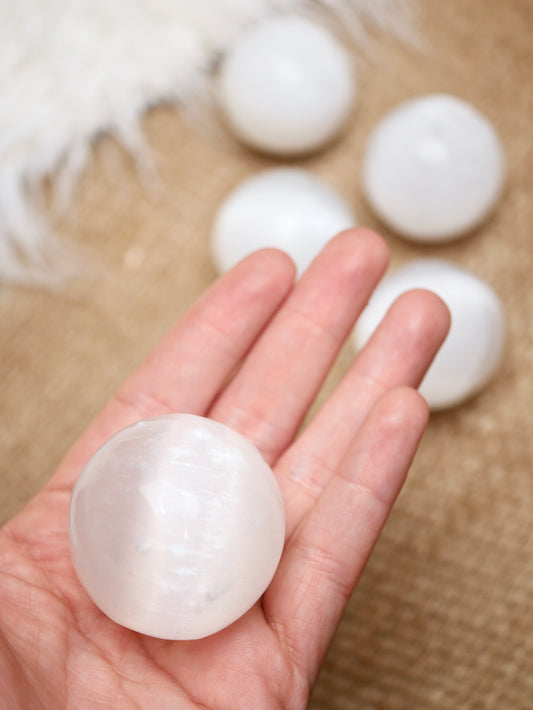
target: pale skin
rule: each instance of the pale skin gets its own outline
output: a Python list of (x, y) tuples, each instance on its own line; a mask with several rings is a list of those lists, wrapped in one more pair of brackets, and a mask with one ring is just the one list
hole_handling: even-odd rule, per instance
[[(178, 322), (143, 365), (125, 383), (69, 453), (44, 489), (0, 533), (0, 708), (12, 710), (159, 709), (264, 710), (305, 708), (325, 655), (341, 616), (403, 483), (428, 419), (427, 405), (415, 389), (450, 327), (448, 310), (434, 294), (417, 290), (404, 295), (392, 306), (381, 326), (320, 410), (302, 431), (300, 425), (340, 348), (387, 265), (388, 251), (382, 239), (368, 230), (354, 228), (333, 239), (302, 278), (295, 283), (293, 264), (284, 253), (268, 249), (251, 255), (220, 279)], [(136, 420), (169, 412), (187, 412), (211, 417), (236, 429), (255, 443), (273, 468), (284, 498), (288, 534), (280, 566), (262, 599), (236, 623), (209, 638), (185, 642), (154, 639), (123, 628), (104, 616), (88, 597), (74, 574), (68, 543), (68, 510), (72, 485), (92, 453), (113, 433)]]

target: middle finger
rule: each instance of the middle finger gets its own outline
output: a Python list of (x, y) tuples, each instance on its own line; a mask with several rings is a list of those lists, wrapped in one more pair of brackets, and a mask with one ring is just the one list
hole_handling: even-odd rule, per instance
[(208, 415), (230, 426), (252, 440), (271, 466), (290, 443), (352, 326), (386, 267), (388, 260), (388, 249), (381, 237), (366, 229), (351, 229), (332, 239), (301, 279), (282, 308), (277, 314)]

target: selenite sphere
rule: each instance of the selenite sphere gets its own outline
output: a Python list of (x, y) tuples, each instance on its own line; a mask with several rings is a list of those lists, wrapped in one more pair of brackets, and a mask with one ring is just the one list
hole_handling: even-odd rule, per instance
[(98, 607), (115, 622), (143, 634), (166, 639), (197, 639), (218, 631), (242, 616), (262, 595), (274, 575), (283, 549), (285, 529), (283, 502), (273, 473), (257, 449), (244, 437), (218, 422), (187, 414), (172, 414), (138, 422), (117, 433), (98, 450), (83, 470), (73, 489), (70, 512), (70, 538), (75, 569), (82, 585)]
[(434, 291), (447, 305), (451, 314), (451, 327), (448, 335), (419, 388), (432, 410), (440, 410), (458, 405), (478, 393), (493, 376), (501, 360), (504, 345), (505, 323), (503, 308), (499, 298), (489, 285), (473, 274), (447, 261), (435, 259), (421, 259), (412, 262), (394, 272), (379, 285), (359, 319), (353, 335), (356, 348), (360, 349), (368, 340), (392, 303), (399, 295), (409, 290), (419, 288)]
[(362, 175), (363, 189), (371, 206), (384, 222), (401, 235), (416, 241), (438, 242), (452, 240), (465, 234), (481, 223), (489, 214), (502, 190), (505, 171), (504, 154), (497, 134), (487, 119), (468, 103), (453, 96), (436, 94), (410, 100), (389, 113), (377, 126), (368, 141), (364, 158)]
[(333, 35), (320, 25), (301, 17), (288, 16), (269, 20), (250, 30), (239, 39), (223, 61), (217, 83), (217, 94), (220, 105), (230, 127), (243, 142), (261, 151), (284, 155), (302, 154), (316, 150), (327, 143), (340, 132), (350, 113), (355, 96), (355, 74), (350, 55)]
[(335, 234), (356, 224), (356, 217), (347, 202), (335, 191), (310, 173), (301, 169), (284, 167), (263, 171), (242, 182), (228, 195), (220, 207), (215, 219), (211, 234), (211, 249), (214, 262), (219, 272), (225, 272), (245, 256), (261, 248), (272, 247), (281, 249), (288, 253), (294, 261), (300, 273), (304, 271), (313, 259)]

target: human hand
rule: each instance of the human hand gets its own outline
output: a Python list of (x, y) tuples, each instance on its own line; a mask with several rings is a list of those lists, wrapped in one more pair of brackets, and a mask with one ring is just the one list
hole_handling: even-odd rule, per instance
[[(360, 228), (337, 235), (295, 285), (293, 265), (284, 253), (269, 249), (253, 254), (220, 279), (179, 321), (149, 358), (121, 388), (67, 456), (50, 482), (0, 533), (0, 709), (43, 710), (114, 708), (243, 710), (305, 707), (335, 629), (403, 482), (427, 420), (427, 406), (415, 389), (447, 332), (450, 317), (443, 303), (430, 292), (416, 291), (403, 295), (392, 307), (373, 338), (355, 360), (348, 373), (301, 434), (296, 433), (334, 359), (387, 264), (387, 247), (377, 235)], [(278, 569), (263, 598), (238, 621), (215, 635), (196, 641), (167, 641), (144, 636), (115, 624), (94, 605), (75, 576), (68, 543), (68, 511), (72, 485), (92, 453), (116, 431), (137, 420), (169, 412), (186, 412), (212, 417), (243, 433), (258, 447), (275, 472), (284, 498), (287, 524), (286, 546)]]

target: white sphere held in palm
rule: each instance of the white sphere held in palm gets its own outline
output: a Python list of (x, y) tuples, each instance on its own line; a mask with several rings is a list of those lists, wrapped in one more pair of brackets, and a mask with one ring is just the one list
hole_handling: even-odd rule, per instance
[(81, 583), (96, 605), (115, 622), (135, 631), (163, 639), (197, 639), (214, 633), (235, 621), (258, 601), (273, 577), (283, 549), (285, 529), (284, 512), (280, 491), (271, 469), (254, 446), (240, 434), (218, 422), (188, 414), (172, 414), (138, 422), (116, 434), (98, 450), (85, 467), (73, 489), (70, 512), (70, 537), (74, 566)]
[(339, 232), (355, 225), (356, 218), (350, 206), (337, 192), (307, 171), (295, 168), (276, 168), (258, 173), (240, 184), (227, 196), (217, 212), (211, 234), (211, 249), (214, 261), (219, 272), (225, 272), (245, 256), (261, 248), (270, 247), (278, 248), (288, 253), (294, 261), (300, 274), (304, 271), (329, 240)]
[(426, 289), (434, 292), (445, 302), (451, 312), (451, 326), (448, 336), (429, 369), (419, 389), (432, 410), (441, 410), (461, 404), (480, 392), (494, 375), (502, 358), (505, 333), (505, 318), (501, 301), (492, 288), (480, 278), (448, 261), (437, 259), (421, 259), (412, 262), (394, 272), (378, 286), (358, 321), (353, 337), (357, 349), (361, 349), (376, 329), (390, 306), (399, 295), (412, 289)]
[(481, 223), (490, 213), (502, 191), (505, 172), (505, 158), (498, 135), (487, 119), (467, 102), (450, 95), (434, 94), (407, 101), (391, 112), (376, 126), (368, 141), (363, 162), (363, 189), (372, 208), (385, 223), (402, 236), (417, 241), (439, 242), (451, 240), (463, 236)]
[(355, 75), (352, 61), (348, 53), (338, 40), (322, 26), (302, 17), (289, 16), (268, 20), (251, 29), (239, 39), (223, 61), (218, 79), (217, 92), (220, 105), (230, 127), (243, 142), (261, 151), (281, 155), (293, 155), (311, 152), (323, 146), (338, 134), (346, 122), (352, 108), (355, 92)]

